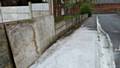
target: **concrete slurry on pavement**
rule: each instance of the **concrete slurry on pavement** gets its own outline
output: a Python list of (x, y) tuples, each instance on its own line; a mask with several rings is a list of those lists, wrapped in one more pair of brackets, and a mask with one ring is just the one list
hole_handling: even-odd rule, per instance
[(97, 31), (88, 30), (88, 28), (80, 28), (77, 30), (72, 34), (70, 36), (66, 37), (63, 39), (58, 40), (51, 48), (50, 46), (50, 50), (49, 48), (38, 61), (32, 66), (29, 68), (97, 68), (95, 67), (96, 65), (96, 48), (97, 44), (96, 46), (97, 38)]
[(110, 66), (112, 66), (110, 59), (111, 60), (110, 56), (113, 55), (110, 52), (109, 48), (105, 48), (103, 47), (107, 44), (106, 41), (105, 37), (104, 35), (100, 33), (101, 41), (98, 41), (98, 33), (96, 27), (96, 17), (94, 14), (94, 16), (90, 18), (86, 21), (85, 22), (82, 26), (82, 27), (77, 30), (72, 34), (71, 35), (59, 40), (51, 47), (40, 57), (38, 61), (34, 62), (36, 63), (29, 68), (115, 68)]

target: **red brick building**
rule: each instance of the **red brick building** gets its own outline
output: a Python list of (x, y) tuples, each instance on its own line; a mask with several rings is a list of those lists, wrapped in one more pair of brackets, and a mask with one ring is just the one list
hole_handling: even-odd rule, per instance
[(120, 0), (96, 0), (95, 3), (95, 12), (114, 12), (118, 10), (120, 10)]

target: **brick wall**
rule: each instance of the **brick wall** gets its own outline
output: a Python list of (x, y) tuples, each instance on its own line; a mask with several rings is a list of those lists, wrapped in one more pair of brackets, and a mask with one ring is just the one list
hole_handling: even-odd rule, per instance
[(120, 3), (116, 4), (110, 3), (112, 4), (96, 4), (95, 7), (95, 11), (98, 12), (113, 12), (117, 10), (120, 10)]

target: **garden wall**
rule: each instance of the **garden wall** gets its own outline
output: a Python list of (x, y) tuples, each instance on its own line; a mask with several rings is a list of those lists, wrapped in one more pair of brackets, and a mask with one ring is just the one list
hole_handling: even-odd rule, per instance
[(9, 22), (6, 24), (7, 31), (7, 35), (8, 34), (11, 45), (12, 50), (15, 63), (16, 63), (16, 67), (19, 68), (26, 68), (30, 66), (43, 52), (48, 46), (51, 43), (55, 36), (54, 25), (54, 20), (53, 16), (44, 16), (46, 17), (41, 16), (43, 17), (39, 17), (32, 19), (34, 20), (25, 20), (21, 21)]

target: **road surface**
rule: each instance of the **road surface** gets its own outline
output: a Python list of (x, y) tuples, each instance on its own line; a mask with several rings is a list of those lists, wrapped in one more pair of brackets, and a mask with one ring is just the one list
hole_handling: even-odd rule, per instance
[(113, 44), (113, 48), (115, 55), (116, 68), (120, 68), (120, 15), (114, 14), (103, 14), (105, 15), (102, 14), (100, 15), (98, 15), (100, 20), (100, 22), (102, 26), (102, 27), (109, 35)]
[[(113, 46), (114, 53), (115, 57), (116, 68), (120, 68), (120, 15), (116, 14), (98, 14), (94, 15), (93, 14), (93, 18), (92, 16), (89, 21), (86, 23), (84, 23), (84, 26), (91, 27), (89, 28), (96, 29), (96, 21), (95, 20), (96, 16), (100, 17), (99, 18), (100, 23), (104, 31), (106, 31), (109, 35), (111, 39)], [(91, 19), (92, 22), (90, 22)]]
[(114, 46), (113, 45), (114, 50), (119, 49), (120, 47), (119, 48), (120, 44), (120, 16), (116, 14), (107, 14), (105, 15), (98, 15), (100, 20), (100, 22), (102, 26), (103, 29), (110, 35), (112, 42)]

